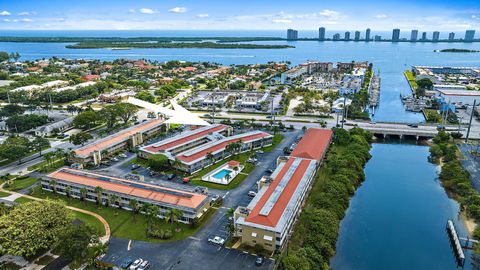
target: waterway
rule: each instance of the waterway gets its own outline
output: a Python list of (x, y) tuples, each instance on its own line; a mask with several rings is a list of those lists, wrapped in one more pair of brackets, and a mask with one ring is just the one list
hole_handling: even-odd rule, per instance
[[(372, 158), (367, 164), (365, 170), (366, 180), (356, 192), (350, 203), (350, 207), (341, 223), (336, 255), (331, 262), (332, 269), (339, 270), (388, 269), (392, 270), (409, 269), (456, 269), (456, 263), (445, 228), (447, 219), (453, 219), (459, 232), (460, 236), (467, 236), (463, 223), (458, 217), (459, 206), (457, 202), (449, 198), (443, 188), (437, 176), (438, 166), (428, 162), (427, 158), (429, 154), (428, 147), (413, 144), (388, 143), (374, 143), (371, 152)], [(465, 269), (471, 269), (471, 258), (465, 264)]]
[[(341, 225), (339, 240), (337, 244), (337, 254), (332, 260), (332, 268), (340, 270), (347, 269), (456, 269), (455, 260), (444, 228), (447, 219), (451, 218), (456, 220), (457, 228), (462, 235), (466, 235), (464, 225), (457, 220), (458, 203), (448, 198), (437, 177), (438, 168), (427, 161), (428, 147), (411, 144), (388, 143), (390, 144), (374, 144), (372, 150), (372, 158), (366, 166), (366, 180), (352, 199), (350, 207)], [(299, 41), (287, 43), (297, 47), (292, 49), (265, 50), (219, 49), (134, 49), (126, 51), (114, 51), (106, 49), (65, 49), (66, 44), (26, 43), (0, 43), (0, 51), (19, 52), (22, 56), (22, 60), (30, 60), (55, 56), (59, 57), (110, 60), (121, 58), (136, 59), (143, 58), (160, 61), (174, 60), (215, 62), (227, 65), (234, 64), (265, 63), (271, 61), (289, 61), (293, 64), (298, 64), (308, 60), (331, 61), (368, 61), (373, 63), (375, 71), (380, 73), (382, 84), (380, 106), (374, 118), (377, 121), (406, 122), (420, 122), (424, 120), (421, 114), (405, 112), (399, 98), (400, 93), (409, 94), (410, 90), (403, 76), (403, 71), (414, 65), (465, 66), (480, 66), (480, 54), (456, 53), (437, 53), (433, 50), (449, 48), (462, 48), (480, 50), (480, 43), (413, 43), (335, 42)], [(3, 35), (46, 36), (283, 36), (284, 32), (239, 32), (187, 31), (166, 32), (150, 31), (145, 32), (137, 31), (116, 32), (112, 31), (75, 31), (65, 32), (47, 31), (43, 32), (26, 31), (22, 32), (4, 32)], [(278, 42), (261, 42), (265, 44), (286, 44), (286, 40)]]

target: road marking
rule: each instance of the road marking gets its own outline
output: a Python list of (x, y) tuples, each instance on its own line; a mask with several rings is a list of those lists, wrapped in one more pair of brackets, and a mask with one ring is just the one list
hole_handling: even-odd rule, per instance
[(197, 241), (201, 241), (201, 239), (196, 237), (190, 236), (189, 239), (196, 240)]
[(130, 240), (129, 240), (127, 248), (127, 251), (130, 251), (131, 249), (131, 245), (132, 241)]

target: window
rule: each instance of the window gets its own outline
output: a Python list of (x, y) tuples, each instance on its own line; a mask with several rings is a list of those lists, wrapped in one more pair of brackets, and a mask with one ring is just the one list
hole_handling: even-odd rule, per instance
[(263, 239), (268, 241), (272, 241), (273, 239), (273, 237), (266, 235), (264, 235)]

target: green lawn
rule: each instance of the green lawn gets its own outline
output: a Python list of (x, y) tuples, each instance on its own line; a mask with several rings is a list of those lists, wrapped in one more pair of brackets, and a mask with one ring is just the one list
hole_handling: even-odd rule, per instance
[(14, 191), (18, 191), (29, 187), (38, 181), (38, 179), (36, 178), (29, 177), (27, 178), (21, 179), (17, 179), (13, 180), (13, 184), (12, 185), (7, 187), (5, 184), (4, 188), (7, 190)]
[(34, 165), (30, 166), (27, 168), (29, 171), (38, 170), (42, 172), (50, 172), (62, 167), (66, 164), (65, 163), (63, 159), (52, 162), (51, 162), (48, 166), (47, 161), (43, 161)]
[(413, 74), (412, 72), (407, 70), (407, 71), (404, 72), (405, 75), (410, 85), (414, 91), (415, 91), (417, 87), (416, 78)]
[(105, 235), (105, 229), (102, 223), (95, 217), (88, 214), (83, 213), (75, 211), (72, 211), (73, 215), (74, 215), (74, 219), (77, 219), (81, 221), (85, 224), (88, 225), (96, 230), (99, 235)]
[(0, 198), (5, 197), (7, 197), (11, 194), (4, 192), (0, 191)]
[[(214, 209), (211, 209), (200, 222), (199, 226), (193, 228), (192, 226), (180, 223), (178, 227), (182, 230), (180, 232), (176, 232), (172, 238), (167, 240), (148, 238), (145, 234), (147, 222), (146, 217), (142, 215), (138, 215), (134, 216), (130, 211), (116, 209), (103, 206), (100, 209), (95, 203), (89, 202), (85, 202), (75, 199), (69, 199), (65, 196), (60, 195), (49, 192), (42, 192), (41, 187), (36, 187), (32, 195), (36, 197), (43, 198), (57, 199), (66, 202), (67, 205), (91, 211), (101, 215), (107, 221), (110, 226), (112, 236), (127, 239), (151, 242), (169, 242), (183, 239), (196, 233), (201, 228), (204, 223), (208, 221), (215, 211)], [(176, 229), (176, 224), (168, 224), (163, 220), (159, 220), (159, 224), (161, 224), (164, 229)]]
[(33, 201), (34, 200), (24, 197), (19, 197), (21, 198), (17, 198), (14, 202), (22, 204), (23, 203), (25, 203)]

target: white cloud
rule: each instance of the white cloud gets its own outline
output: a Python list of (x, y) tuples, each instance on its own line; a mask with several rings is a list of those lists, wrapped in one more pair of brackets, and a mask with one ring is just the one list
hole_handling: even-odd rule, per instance
[(137, 11), (134, 9), (129, 9), (128, 12), (130, 13), (134, 13)]
[(324, 17), (336, 17), (340, 14), (336, 11), (330, 10), (324, 10), (318, 13), (318, 14)]
[(21, 19), (18, 21), (23, 22), (33, 22), (33, 20), (28, 18), (23, 18), (25, 19)]
[(198, 14), (197, 17), (200, 18), (205, 18), (209, 17), (209, 14), (203, 13), (205, 14)]
[(0, 11), (0, 16), (9, 16), (12, 14), (10, 12), (6, 11), (2, 11), (1, 13)]
[(275, 18), (277, 19), (272, 19), (272, 22), (275, 23), (291, 23), (292, 21), (291, 19), (287, 19)]
[(139, 9), (139, 12), (143, 14), (154, 14), (155, 12), (154, 10), (147, 8), (143, 8)]
[(385, 14), (379, 14), (375, 16), (375, 17), (379, 19), (383, 19), (387, 18), (387, 15)]
[(29, 16), (33, 14), (34, 13), (28, 12), (24, 11), (26, 12), (22, 12), (18, 13), (18, 16)]
[(3, 19), (3, 22), (10, 22), (10, 19)]
[(171, 9), (170, 8), (169, 12), (176, 13), (184, 13), (188, 10), (184, 7), (176, 7)]

